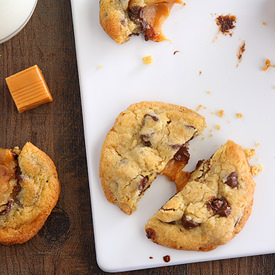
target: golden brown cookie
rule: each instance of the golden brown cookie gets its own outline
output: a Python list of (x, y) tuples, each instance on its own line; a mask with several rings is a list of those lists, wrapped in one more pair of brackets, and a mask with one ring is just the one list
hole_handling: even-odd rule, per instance
[(136, 35), (143, 33), (146, 40), (150, 40), (158, 42), (166, 39), (162, 32), (161, 27), (164, 22), (169, 15), (171, 9), (175, 3), (182, 4), (182, 0), (101, 0), (100, 5), (100, 23), (106, 33), (118, 43), (123, 43), (129, 40), (131, 35)]
[(186, 178), (186, 173), (180, 171), (175, 180), (181, 180), (181, 173), (183, 176), (183, 188), (162, 207), (156, 213), (148, 222), (145, 227), (147, 237), (156, 243), (170, 248), (186, 250), (208, 251), (226, 243), (232, 239), (235, 235), (241, 231), (251, 213), (253, 201), (253, 195), (255, 186), (247, 159), (243, 149), (232, 141), (227, 141), (209, 160), (199, 162), (195, 171)]
[(6, 149), (0, 149), (0, 239), (0, 243), (6, 245), (20, 244), (25, 242), (35, 236), (42, 227), (53, 209), (57, 203), (60, 191), (60, 186), (57, 173), (56, 168), (52, 160), (46, 154), (29, 142), (27, 142), (21, 152), (18, 147), (12, 150)]
[(102, 148), (101, 154), (99, 174), (105, 195), (109, 202), (117, 204), (124, 213), (131, 214), (137, 207), (137, 203), (144, 193), (150, 186), (153, 180), (164, 170), (163, 174), (170, 174), (164, 169), (168, 163), (178, 169), (182, 168), (187, 162), (189, 158), (188, 147), (188, 142), (201, 133), (206, 126), (204, 118), (192, 110), (180, 106), (158, 102), (141, 102), (130, 106), (127, 110), (121, 113), (116, 120), (114, 125), (107, 135)]

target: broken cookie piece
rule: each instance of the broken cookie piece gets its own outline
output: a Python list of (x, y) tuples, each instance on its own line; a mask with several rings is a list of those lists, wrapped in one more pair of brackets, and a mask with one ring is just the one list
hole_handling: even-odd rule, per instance
[(146, 224), (145, 229), (147, 237), (157, 244), (171, 248), (185, 250), (208, 251), (226, 243), (242, 230), (251, 213), (255, 186), (247, 159), (243, 149), (238, 145), (232, 141), (228, 141), (208, 160), (199, 162), (194, 172), (193, 172), (186, 178), (186, 172), (180, 171), (175, 177), (177, 182), (183, 177), (184, 187), (162, 207), (156, 213)]
[[(122, 211), (129, 215), (136, 210), (138, 201), (149, 187), (157, 175), (161, 173), (169, 177), (172, 173), (171, 171), (177, 171), (185, 166), (189, 159), (188, 146), (189, 141), (201, 133), (206, 126), (204, 118), (195, 112), (187, 108), (181, 106), (159, 102), (140, 102), (132, 105), (118, 116), (113, 127), (107, 135), (102, 148), (101, 154), (99, 175), (102, 181), (101, 182), (105, 195), (109, 202), (117, 204)], [(169, 162), (169, 168), (165, 168)]]
[(100, 23), (106, 33), (119, 44), (128, 41), (131, 35), (139, 35), (140, 33), (144, 34), (145, 40), (151, 40), (157, 42), (167, 40), (163, 34), (161, 29), (162, 25), (169, 15), (172, 8), (175, 3), (182, 4), (182, 0), (101, 0), (100, 5)]
[(23, 147), (22, 152), (17, 146), (14, 150), (0, 148), (0, 244), (7, 245), (20, 244), (25, 242), (35, 236), (42, 227), (56, 204), (59, 196), (60, 190), (59, 182), (55, 166), (50, 158), (46, 154), (29, 142)]

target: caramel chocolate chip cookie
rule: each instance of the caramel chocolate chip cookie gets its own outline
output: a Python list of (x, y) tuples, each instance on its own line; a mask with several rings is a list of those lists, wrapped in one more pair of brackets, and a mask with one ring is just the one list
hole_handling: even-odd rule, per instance
[[(217, 246), (225, 244), (241, 231), (251, 213), (255, 185), (245, 153), (241, 147), (232, 141), (227, 141), (208, 161), (200, 161), (197, 166), (196, 170), (186, 177), (186, 172), (179, 172), (175, 179), (184, 182), (182, 190), (174, 196), (161, 208), (156, 213), (148, 222), (145, 227), (147, 237), (156, 243), (170, 248), (186, 250), (207, 251), (215, 249)], [(181, 173), (183, 177), (181, 180)]]
[(143, 33), (146, 40), (150, 40), (158, 42), (166, 39), (162, 32), (161, 27), (164, 22), (169, 15), (171, 9), (175, 3), (183, 4), (181, 0), (101, 0), (100, 5), (100, 23), (106, 33), (118, 43), (123, 43), (129, 40), (131, 35), (136, 35)]
[[(180, 106), (158, 102), (142, 102), (132, 105), (118, 116), (113, 127), (107, 135), (102, 148), (100, 162), (99, 174), (105, 195), (109, 202), (117, 204), (121, 210), (127, 214), (130, 214), (137, 209), (137, 203), (156, 177), (160, 173), (169, 175), (176, 165), (176, 171), (180, 170), (185, 166), (189, 159), (188, 148), (188, 142), (201, 133), (206, 126), (204, 118), (192, 110)], [(170, 169), (164, 169), (169, 162)]]
[(6, 245), (20, 244), (26, 242), (37, 234), (44, 224), (58, 200), (60, 190), (60, 186), (56, 169), (54, 164), (50, 158), (43, 152), (28, 141), (23, 148), (22, 151), (17, 147), (12, 150), (0, 148), (0, 243)]

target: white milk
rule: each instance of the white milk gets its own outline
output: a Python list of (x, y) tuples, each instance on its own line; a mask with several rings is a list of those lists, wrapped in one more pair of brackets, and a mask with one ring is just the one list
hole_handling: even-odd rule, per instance
[(0, 43), (2, 43), (13, 37), (15, 35), (26, 25), (30, 18), (36, 6), (37, 0), (0, 0)]

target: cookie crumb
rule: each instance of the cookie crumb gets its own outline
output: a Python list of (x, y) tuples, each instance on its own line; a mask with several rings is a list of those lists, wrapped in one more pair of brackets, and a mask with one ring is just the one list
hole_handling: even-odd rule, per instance
[(175, 51), (174, 51), (173, 55), (174, 55), (179, 52), (181, 52), (177, 50)]
[(216, 23), (219, 27), (220, 32), (221, 32), (225, 35), (230, 34), (228, 35), (232, 36), (232, 32), (231, 32), (235, 27), (236, 20), (236, 16), (228, 14), (229, 15), (221, 15), (216, 18)]
[(256, 142), (256, 147), (257, 147), (261, 144), (259, 142)]
[(200, 104), (197, 108), (196, 111), (199, 111), (201, 108), (206, 109), (206, 107)]
[(100, 65), (96, 68), (101, 69), (103, 68), (103, 65)]
[(238, 113), (236, 114), (237, 118), (242, 118), (243, 116), (243, 114), (242, 113)]
[(265, 25), (266, 25), (266, 22), (264, 20), (262, 24)]
[(210, 94), (211, 94), (211, 91), (208, 91), (205, 93)]
[(221, 128), (221, 126), (219, 125), (217, 125), (215, 126), (217, 130), (220, 130)]
[(202, 73), (202, 71), (199, 71), (199, 75), (203, 74)]
[(252, 166), (251, 167), (251, 171), (252, 175), (257, 176), (259, 175), (257, 174), (263, 170), (263, 166), (261, 165), (254, 165)]
[(253, 156), (257, 154), (256, 153), (255, 149), (244, 149), (245, 154), (248, 159), (249, 159)]
[(218, 112), (217, 110), (217, 114), (219, 117), (223, 117), (224, 115), (224, 110), (219, 110)]
[(275, 66), (270, 64), (272, 63), (271, 62), (270, 59), (266, 59), (265, 64), (266, 65), (262, 67), (263, 72), (264, 71), (266, 71), (270, 68)]
[(151, 255), (149, 258), (150, 259), (154, 259)]
[(153, 63), (153, 59), (152, 56), (146, 56), (142, 58), (142, 59), (144, 63), (145, 64), (149, 64)]
[(241, 45), (239, 47), (237, 55), (238, 61), (237, 66), (238, 68), (238, 66), (242, 60), (242, 57), (245, 50), (245, 44), (246, 46), (245, 41), (243, 41)]

